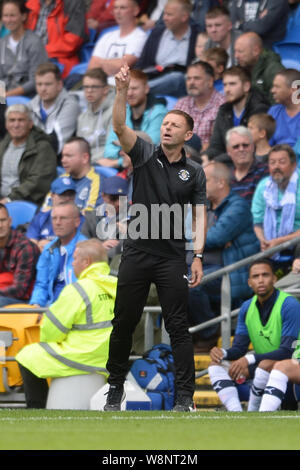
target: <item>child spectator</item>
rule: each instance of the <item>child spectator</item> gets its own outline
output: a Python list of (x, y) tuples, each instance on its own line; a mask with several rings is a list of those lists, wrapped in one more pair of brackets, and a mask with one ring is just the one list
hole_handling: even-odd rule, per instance
[(228, 61), (228, 54), (224, 48), (218, 47), (214, 47), (207, 49), (204, 53), (204, 61), (208, 62), (213, 68), (215, 77), (214, 86), (215, 89), (223, 94), (224, 94), (223, 78), (223, 74), (226, 68), (226, 65)]
[(276, 127), (276, 123), (275, 119), (271, 116), (265, 113), (261, 113), (252, 115), (249, 120), (247, 126), (250, 131), (252, 135), (255, 146), (255, 157), (256, 161), (263, 163), (268, 163), (268, 155), (271, 148), (269, 141), (273, 135), (275, 131)]
[(200, 32), (197, 37), (195, 47), (195, 58), (193, 62), (195, 62), (199, 60), (205, 60), (204, 51), (205, 53), (205, 48), (209, 39), (209, 38), (206, 32)]

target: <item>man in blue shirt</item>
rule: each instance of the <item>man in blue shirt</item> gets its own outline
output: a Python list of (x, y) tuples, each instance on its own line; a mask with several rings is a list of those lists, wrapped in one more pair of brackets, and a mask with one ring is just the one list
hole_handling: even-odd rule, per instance
[(288, 144), (293, 147), (295, 145), (300, 133), (300, 108), (299, 91), (300, 71), (293, 69), (285, 69), (281, 71), (274, 77), (273, 86), (271, 90), (274, 100), (276, 104), (270, 108), (268, 112), (276, 121), (276, 128), (275, 132), (270, 140), (270, 145), (281, 144), (281, 143)]
[[(237, 326), (232, 346), (227, 350), (215, 347), (210, 352), (212, 361), (208, 369), (213, 388), (218, 394), (220, 399), (228, 411), (243, 411), (239, 398), (236, 384), (244, 380), (254, 378), (251, 388), (248, 406), (248, 411), (258, 411), (262, 395), (269, 376), (266, 366), (262, 367), (262, 362), (271, 364), (275, 361), (291, 358), (293, 350), (293, 343), (297, 339), (300, 328), (300, 303), (293, 297), (274, 288), (276, 280), (272, 263), (269, 259), (263, 259), (255, 262), (250, 266), (248, 283), (256, 295), (243, 303), (240, 309)], [(247, 352), (251, 341), (254, 351)]]
[(290, 146), (285, 144), (278, 144), (271, 149), (268, 159), (268, 163), (270, 176), (261, 180), (258, 185), (253, 196), (251, 209), (253, 217), (254, 229), (261, 246), (262, 251), (280, 244), (284, 242), (300, 236), (300, 185), (299, 170), (297, 169), (296, 156), (294, 152)]
[(76, 280), (72, 264), (73, 260), (73, 254), (75, 250), (77, 242), (87, 239), (81, 234), (79, 229), (80, 223), (80, 213), (78, 207), (73, 203), (68, 203), (54, 206), (51, 214), (53, 227), (56, 238), (47, 245), (41, 254), (36, 267), (37, 271), (36, 279), (31, 298), (29, 303), (42, 306), (47, 306), (54, 302), (58, 297), (64, 286), (73, 282)]
[[(51, 209), (46, 210), (41, 210), (36, 213), (27, 230), (26, 236), (39, 246), (40, 251), (42, 251), (46, 244), (55, 238), (55, 234), (53, 230), (51, 215)], [(66, 176), (64, 177), (55, 179), (51, 185), (51, 194), (52, 206), (59, 204), (63, 204), (67, 202), (74, 202), (76, 194), (76, 186), (72, 179)], [(84, 216), (81, 215), (81, 224), (84, 220)]]

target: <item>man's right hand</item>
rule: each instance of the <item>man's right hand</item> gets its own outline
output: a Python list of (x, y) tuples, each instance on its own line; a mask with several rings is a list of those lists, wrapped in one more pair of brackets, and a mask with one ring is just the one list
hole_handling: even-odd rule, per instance
[(130, 77), (129, 66), (125, 63), (121, 68), (119, 72), (115, 75), (115, 82), (117, 91), (127, 90), (129, 85), (130, 79)]
[(213, 347), (210, 352), (210, 356), (213, 362), (220, 364), (222, 360), (224, 355), (223, 351), (219, 348), (217, 347)]

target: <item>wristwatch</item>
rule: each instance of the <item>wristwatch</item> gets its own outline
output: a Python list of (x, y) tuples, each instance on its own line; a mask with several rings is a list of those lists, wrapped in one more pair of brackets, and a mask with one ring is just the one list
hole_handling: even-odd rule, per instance
[(202, 260), (203, 258), (203, 254), (201, 253), (194, 253), (193, 258), (198, 258)]

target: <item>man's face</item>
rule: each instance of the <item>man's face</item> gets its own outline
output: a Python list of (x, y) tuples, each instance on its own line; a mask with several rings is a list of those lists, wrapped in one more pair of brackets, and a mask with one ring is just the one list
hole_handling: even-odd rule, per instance
[(72, 176), (75, 177), (81, 173), (83, 168), (87, 162), (87, 155), (81, 151), (80, 146), (78, 142), (72, 142), (64, 145), (62, 152), (62, 165), (66, 172)]
[(57, 205), (53, 207), (51, 215), (53, 228), (55, 235), (63, 240), (70, 237), (74, 236), (78, 227), (80, 223), (80, 219), (76, 214), (73, 207), (69, 205)]
[(227, 145), (227, 152), (231, 158), (235, 167), (249, 164), (253, 161), (254, 157), (254, 145), (249, 137), (245, 135), (245, 136), (240, 135), (236, 132), (232, 132), (229, 142)]
[(205, 46), (207, 42), (207, 37), (202, 35), (203, 34), (199, 34), (197, 37), (197, 38), (195, 46), (195, 55), (197, 58), (201, 58), (204, 56), (202, 56), (205, 50)]
[(85, 98), (89, 104), (98, 104), (100, 105), (106, 96), (108, 92), (108, 87), (99, 80), (96, 78), (92, 78), (87, 76), (83, 78), (83, 87)]
[(287, 184), (294, 171), (296, 167), (296, 162), (292, 163), (287, 152), (283, 150), (276, 152), (270, 152), (268, 162), (269, 172), (272, 178), (279, 186)]
[(10, 112), (6, 119), (6, 128), (12, 139), (12, 140), (21, 142), (26, 140), (32, 128), (33, 124), (31, 120), (26, 113), (16, 112)]
[(11, 219), (7, 213), (5, 209), (1, 208), (0, 211), (0, 240), (2, 239), (6, 239), (9, 234), (11, 227), (12, 220)]
[(125, 25), (133, 21), (133, 20), (137, 15), (139, 11), (139, 9), (137, 5), (131, 0), (115, 0), (113, 11), (116, 22), (121, 26), (121, 25)]
[(232, 24), (230, 20), (227, 16), (223, 15), (222, 15), (215, 18), (206, 19), (205, 22), (206, 26), (206, 30), (209, 37), (213, 42), (219, 43), (221, 42), (229, 35), (232, 28)]
[(170, 2), (172, 3), (167, 3), (164, 9), (163, 18), (165, 24), (167, 29), (173, 32), (177, 32), (175, 31), (182, 26), (187, 20), (188, 16), (187, 14), (179, 3), (175, 2)]
[(161, 143), (167, 147), (172, 147), (185, 144), (183, 143), (192, 137), (193, 132), (189, 130), (186, 121), (184, 117), (180, 115), (172, 113), (168, 113), (164, 118), (161, 127), (161, 133), (160, 131), (161, 139)]
[(63, 84), (61, 80), (57, 80), (53, 72), (49, 72), (43, 75), (36, 75), (36, 80), (35, 78), (37, 92), (43, 102), (51, 102), (55, 100), (63, 88)]
[(276, 75), (273, 81), (273, 85), (271, 89), (271, 92), (273, 96), (273, 98), (276, 103), (285, 104), (289, 104), (291, 101), (291, 96), (292, 94), (295, 90), (291, 88), (287, 85), (285, 77), (281, 75)]
[(247, 127), (251, 133), (253, 140), (254, 144), (256, 144), (262, 137), (262, 132), (257, 125), (253, 121), (249, 120)]
[(213, 165), (208, 165), (204, 167), (204, 171), (206, 176), (206, 189), (207, 199), (212, 202), (214, 201), (219, 191), (219, 186), (218, 181), (213, 174)]
[(187, 93), (189, 96), (196, 97), (201, 96), (206, 94), (213, 89), (213, 78), (206, 74), (201, 66), (197, 66), (193, 67), (190, 67), (187, 72), (186, 79), (186, 83)]
[(224, 91), (227, 102), (234, 104), (238, 102), (245, 97), (250, 88), (250, 83), (247, 82), (243, 83), (239, 76), (232, 75), (226, 74), (223, 79)]
[(148, 84), (141, 80), (138, 80), (134, 78), (133, 77), (130, 81), (127, 94), (127, 100), (128, 104), (132, 107), (137, 107), (141, 105), (146, 104), (147, 99), (147, 95), (149, 91), (149, 87)]
[(256, 264), (251, 267), (249, 275), (248, 284), (255, 294), (264, 297), (268, 296), (272, 292), (274, 287), (274, 283), (276, 282), (276, 278), (273, 273), (271, 267), (267, 264)]
[(119, 197), (117, 198), (113, 197), (109, 194), (105, 193), (102, 193), (102, 198), (104, 202), (106, 205), (106, 211), (108, 216), (111, 217), (115, 216), (119, 211), (119, 206), (120, 204)]
[(257, 57), (255, 53), (256, 49), (252, 47), (251, 46), (250, 41), (246, 38), (241, 37), (236, 40), (234, 45), (235, 57), (239, 65), (243, 67), (253, 66), (256, 62), (257, 61)]

